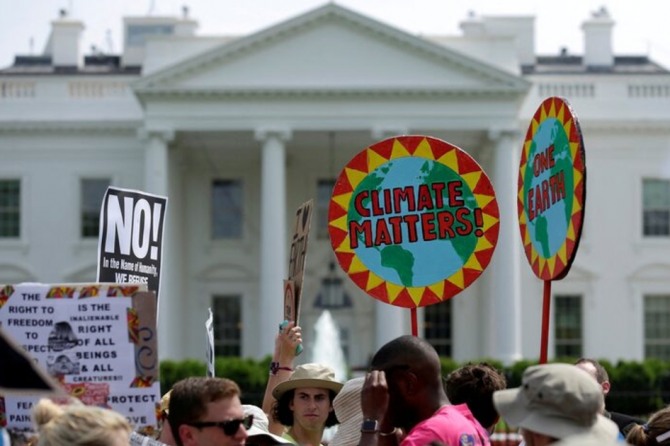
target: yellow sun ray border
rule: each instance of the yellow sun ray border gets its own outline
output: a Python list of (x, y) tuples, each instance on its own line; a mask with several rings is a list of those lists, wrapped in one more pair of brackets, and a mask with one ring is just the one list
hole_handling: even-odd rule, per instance
[[(499, 211), (493, 187), (487, 175), (470, 155), (454, 145), (432, 137), (419, 135), (393, 137), (369, 146), (351, 160), (344, 168), (338, 178), (330, 200), (328, 228), (332, 247), (342, 268), (362, 290), (374, 298), (393, 305), (411, 308), (437, 303), (450, 298), (473, 283), (490, 263), (498, 239), (499, 225)], [(350, 245), (347, 215), (357, 186), (371, 173), (392, 160), (412, 156), (438, 162), (457, 173), (470, 190), (478, 205), (482, 210), (483, 232), (471, 254), (458, 271), (443, 280), (426, 286), (408, 287), (384, 278), (376, 272), (368, 268)], [(469, 159), (471, 171), (467, 171), (459, 165), (459, 159)]]
[[(556, 97), (551, 97), (544, 100), (537, 110), (530, 122), (526, 138), (522, 146), (522, 155), (519, 169), (517, 203), (520, 232), (525, 254), (535, 275), (542, 280), (557, 280), (563, 278), (568, 272), (577, 251), (581, 234), (584, 217), (584, 208), (586, 188), (586, 171), (583, 140), (580, 127), (577, 118), (568, 102), (562, 98)], [(528, 191), (524, 190), (524, 180), (528, 164), (533, 162), (529, 158), (530, 150), (533, 141), (539, 128), (546, 119), (556, 119), (561, 125), (568, 139), (573, 171), (574, 184), (572, 189), (565, 192), (573, 194), (573, 206), (568, 223), (564, 241), (552, 257), (546, 258), (534, 245), (528, 225), (529, 220), (528, 216), (526, 199)]]

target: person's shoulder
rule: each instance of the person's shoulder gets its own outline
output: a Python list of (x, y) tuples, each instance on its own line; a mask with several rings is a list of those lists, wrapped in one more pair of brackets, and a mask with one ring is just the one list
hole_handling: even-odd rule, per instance
[(441, 417), (453, 419), (458, 420), (469, 421), (473, 417), (471, 412), (466, 403), (457, 405), (446, 405), (441, 407), (434, 415), (434, 417)]
[(480, 444), (487, 444), (487, 442), (482, 440), (480, 433), (470, 420), (462, 413), (462, 408), (451, 405), (445, 405), (436, 411), (433, 416), (416, 425), (409, 433), (406, 439), (408, 443), (403, 442), (402, 446), (419, 445), (417, 444), (425, 445), (432, 441), (436, 440), (449, 445), (462, 445), (466, 446)]
[(626, 414), (615, 412), (609, 412), (611, 420), (621, 427), (625, 426), (631, 423), (644, 424), (645, 422), (644, 420)]
[(609, 417), (618, 427), (621, 434), (625, 438), (632, 428), (637, 425), (641, 425), (646, 422), (642, 419), (638, 418), (628, 415), (616, 412), (608, 412)]
[(287, 432), (289, 431), (284, 431), (286, 432), (282, 433), (281, 437), (289, 441), (293, 444), (297, 445), (299, 443)]

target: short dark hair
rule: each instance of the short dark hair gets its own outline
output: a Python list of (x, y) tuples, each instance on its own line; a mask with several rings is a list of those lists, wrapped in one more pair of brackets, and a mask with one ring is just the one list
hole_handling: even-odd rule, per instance
[(600, 384), (602, 384), (607, 381), (609, 381), (609, 377), (608, 373), (604, 367), (596, 360), (591, 358), (582, 357), (578, 359), (575, 363), (575, 365), (583, 364), (584, 363), (588, 363), (594, 366), (596, 373), (595, 377), (597, 382)]
[(182, 442), (178, 432), (181, 425), (197, 421), (207, 413), (207, 404), (213, 402), (234, 397), (239, 397), (241, 393), (239, 386), (233, 381), (225, 378), (203, 377), (190, 377), (177, 382), (174, 386), (170, 395), (168, 419), (173, 436), (178, 446), (182, 446)]
[(493, 392), (505, 389), (507, 385), (506, 379), (503, 374), (488, 363), (483, 362), (476, 364), (467, 364), (450, 373), (445, 380), (445, 384), (447, 396), (452, 404), (466, 404), (473, 415), (484, 428), (489, 428), (495, 424), (499, 416), (493, 404)]
[[(275, 402), (272, 408), (272, 415), (274, 420), (280, 423), (284, 426), (293, 426), (294, 420), (293, 412), (290, 408), (290, 403), (293, 399), (295, 394), (295, 388), (287, 391), (281, 396), (279, 400)], [(325, 427), (330, 427), (339, 423), (333, 409), (329, 414), (326, 420)], [(334, 391), (328, 389), (328, 394), (331, 405), (336, 395)]]

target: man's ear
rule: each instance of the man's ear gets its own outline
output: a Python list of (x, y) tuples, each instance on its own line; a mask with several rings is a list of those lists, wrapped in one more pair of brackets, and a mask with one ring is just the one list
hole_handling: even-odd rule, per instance
[(178, 432), (181, 442), (184, 446), (188, 446), (196, 444), (196, 440), (192, 430), (189, 426), (183, 424), (179, 426)]
[(419, 392), (421, 386), (418, 377), (413, 373), (409, 371), (403, 374), (403, 378), (398, 383), (402, 391), (406, 396), (410, 396), (415, 395)]
[(602, 390), (603, 388), (603, 393), (605, 396), (609, 393), (611, 386), (611, 385), (609, 381), (605, 381), (601, 384)]

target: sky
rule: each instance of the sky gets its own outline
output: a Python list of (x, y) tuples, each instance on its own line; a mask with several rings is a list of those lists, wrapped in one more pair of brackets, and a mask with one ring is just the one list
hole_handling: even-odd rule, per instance
[[(460, 35), (459, 23), (472, 11), (478, 15), (535, 15), (535, 53), (546, 55), (558, 54), (561, 47), (566, 47), (571, 54), (583, 54), (583, 36), (580, 25), (595, 11), (604, 5), (616, 23), (613, 32), (613, 48), (616, 55), (646, 55), (670, 69), (670, 31), (667, 26), (670, 15), (670, 0), (565, 0), (559, 1), (530, 0), (336, 0), (338, 4), (413, 34), (433, 34)], [(82, 52), (89, 55), (92, 44), (108, 53), (119, 53), (122, 47), (122, 16), (161, 15), (179, 16), (184, 5), (188, 6), (191, 17), (199, 22), (198, 35), (235, 35), (252, 33), (325, 4), (327, 0), (41, 0), (0, 0), (0, 67), (10, 66), (16, 54), (41, 54), (47, 39), (51, 20), (56, 18), (60, 9), (68, 9), (71, 17), (83, 21), (86, 27), (82, 37)]]

